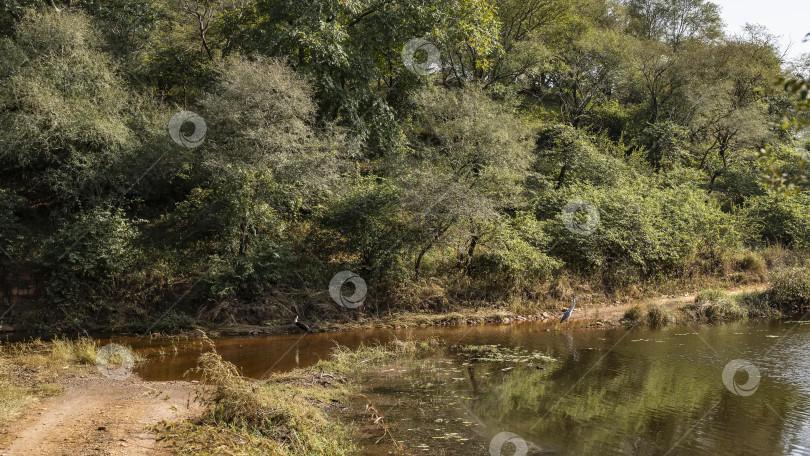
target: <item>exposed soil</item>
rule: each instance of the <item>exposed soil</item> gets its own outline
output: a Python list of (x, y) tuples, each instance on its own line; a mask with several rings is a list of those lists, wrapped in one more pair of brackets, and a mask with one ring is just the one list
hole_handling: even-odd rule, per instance
[[(581, 311), (576, 318), (592, 318), (611, 323), (618, 323), (623, 317), (626, 311), (638, 304), (644, 305), (644, 303), (659, 304), (669, 309), (674, 310), (693, 302), (698, 293), (685, 293), (685, 294), (665, 296), (653, 299), (644, 300), (636, 302), (617, 304), (610, 306), (602, 306), (592, 309), (585, 308), (584, 316)], [(738, 295), (744, 293), (760, 292), (768, 289), (769, 284), (758, 284), (739, 287), (725, 290), (728, 295)]]
[(70, 378), (63, 381), (65, 392), (60, 396), (48, 398), (36, 404), (20, 419), (0, 434), (0, 454), (10, 456), (40, 456), (154, 455), (168, 455), (173, 454), (160, 442), (156, 441), (156, 434), (149, 429), (162, 421), (177, 422), (193, 417), (202, 411), (200, 404), (194, 401), (195, 384), (180, 381), (160, 382), (146, 382), (134, 375), (125, 380), (114, 380), (99, 376), (84, 378)]

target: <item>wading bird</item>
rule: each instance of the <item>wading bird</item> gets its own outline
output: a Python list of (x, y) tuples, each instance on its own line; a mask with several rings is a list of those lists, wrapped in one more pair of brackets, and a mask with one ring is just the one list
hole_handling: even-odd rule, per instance
[(560, 323), (562, 323), (569, 319), (573, 311), (577, 301), (580, 297), (578, 296), (574, 296), (573, 299), (573, 303), (570, 309), (567, 310), (564, 314), (560, 321)]
[(294, 324), (300, 328), (308, 333), (312, 333), (312, 331), (309, 326), (302, 322), (300, 322), (298, 316), (296, 316), (295, 319)]

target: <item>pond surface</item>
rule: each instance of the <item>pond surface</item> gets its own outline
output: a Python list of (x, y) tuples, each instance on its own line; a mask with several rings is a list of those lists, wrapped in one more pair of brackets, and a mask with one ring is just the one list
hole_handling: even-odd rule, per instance
[[(788, 322), (740, 323), (711, 326), (679, 326), (662, 329), (568, 329), (553, 332), (548, 325), (533, 323), (394, 331), (397, 337), (420, 339), (437, 336), (449, 345), (436, 359), (404, 363), (362, 379), (363, 392), (385, 418), (395, 439), (402, 442), (407, 454), (454, 455), (522, 455), (545, 454), (574, 455), (810, 455), (810, 325)], [(312, 364), (329, 353), (336, 343), (354, 348), (363, 342), (390, 340), (394, 334), (385, 330), (278, 337), (235, 338), (215, 341), (220, 354), (255, 379), (272, 370), (285, 370)], [(177, 355), (171, 345), (123, 340), (153, 357), (163, 348), (165, 357), (141, 366), (139, 373), (148, 380), (179, 379), (192, 366), (202, 348), (196, 340), (177, 344)], [(364, 398), (344, 414), (361, 428), (359, 438), (365, 454), (394, 454), (391, 438), (381, 439), (382, 429), (368, 424)], [(745, 360), (760, 373), (740, 362), (725, 370), (732, 360)]]

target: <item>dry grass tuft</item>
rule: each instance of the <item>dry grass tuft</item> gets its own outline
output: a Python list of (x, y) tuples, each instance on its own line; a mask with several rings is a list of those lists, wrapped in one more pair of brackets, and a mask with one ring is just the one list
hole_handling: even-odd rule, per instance
[(357, 454), (357, 449), (352, 441), (353, 430), (329, 415), (330, 410), (340, 407), (354, 392), (351, 385), (341, 373), (357, 373), (365, 369), (386, 365), (400, 360), (427, 356), (434, 352), (437, 342), (430, 340), (425, 342), (395, 341), (385, 345), (363, 346), (354, 351), (339, 346), (334, 349), (330, 360), (321, 362), (312, 367), (291, 372), (275, 374), (265, 381), (252, 381), (242, 376), (235, 367), (221, 358), (211, 344), (211, 351), (200, 356), (198, 369), (202, 374), (200, 396), (208, 408), (198, 422), (166, 427), (162, 432), (164, 437), (170, 437), (178, 450), (204, 456), (225, 454), (240, 455), (306, 455), (323, 454), (334, 455)]

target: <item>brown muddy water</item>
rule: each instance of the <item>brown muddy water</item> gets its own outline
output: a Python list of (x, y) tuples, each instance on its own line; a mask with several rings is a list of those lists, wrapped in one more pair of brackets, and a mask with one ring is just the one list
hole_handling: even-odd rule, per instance
[[(810, 455), (810, 325), (786, 321), (737, 323), (714, 326), (678, 326), (661, 329), (557, 329), (538, 323), (416, 329), (390, 332), (385, 330), (215, 340), (218, 351), (250, 377), (311, 365), (328, 354), (337, 343), (354, 349), (361, 343), (385, 342), (395, 337), (421, 339), (436, 336), (448, 344), (436, 359), (407, 362), (360, 378), (363, 392), (385, 418), (394, 438), (404, 444), (405, 454), (448, 455), (728, 455)], [(138, 368), (141, 376), (149, 380), (179, 379), (194, 364), (202, 348), (197, 341), (176, 342), (116, 339), (128, 343), (154, 360)], [(396, 454), (390, 438), (381, 439), (382, 429), (370, 424), (362, 398), (341, 413), (355, 428), (364, 454)]]

